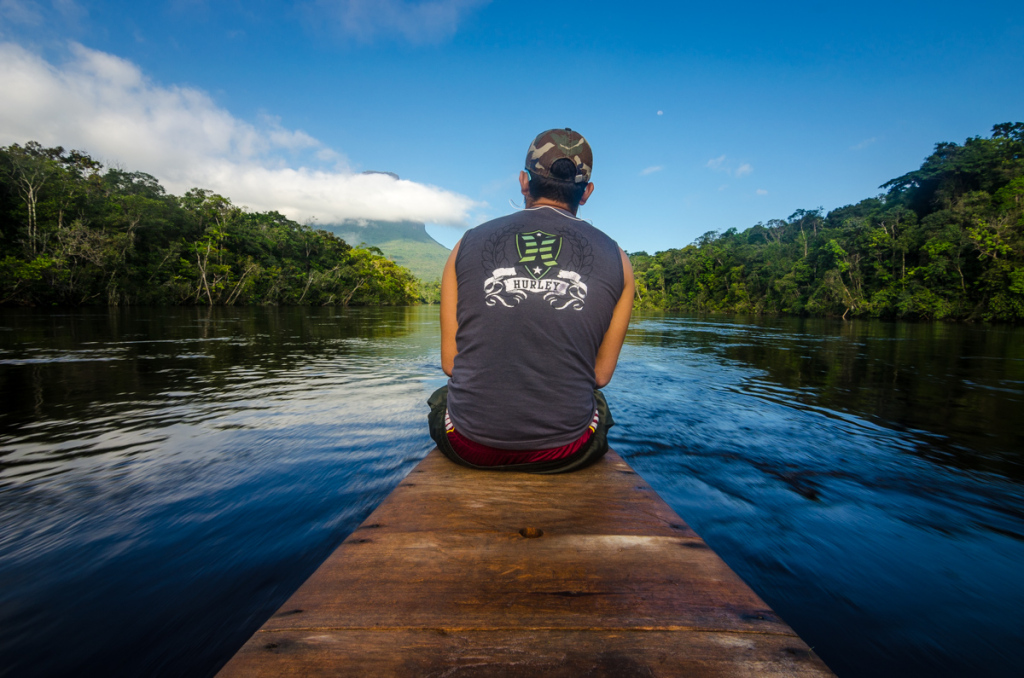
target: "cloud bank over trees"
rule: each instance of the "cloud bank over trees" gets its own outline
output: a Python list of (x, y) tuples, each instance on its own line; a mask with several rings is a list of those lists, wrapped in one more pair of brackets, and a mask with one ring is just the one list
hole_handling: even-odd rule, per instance
[(73, 43), (68, 62), (56, 66), (15, 43), (0, 44), (0, 145), (36, 140), (47, 146), (60, 145), (85, 151), (109, 165), (123, 165), (155, 175), (172, 193), (183, 193), (193, 187), (208, 188), (256, 211), (278, 210), (293, 220), (332, 223), (355, 219), (422, 221), (460, 226), (469, 224), (471, 210), (480, 205), (467, 197), (435, 186), (395, 178), (386, 174), (361, 174), (353, 172), (345, 156), (300, 130), (287, 129), (270, 116), (253, 123), (236, 118), (199, 89), (154, 83), (132, 62)]

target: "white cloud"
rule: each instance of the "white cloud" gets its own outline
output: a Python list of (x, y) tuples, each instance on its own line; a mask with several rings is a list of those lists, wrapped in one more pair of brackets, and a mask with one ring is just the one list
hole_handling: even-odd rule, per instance
[(724, 169), (724, 164), (726, 161), (726, 155), (722, 155), (717, 158), (713, 158), (707, 162), (706, 167), (716, 171), (720, 170), (729, 171)]
[(464, 196), (440, 188), (380, 174), (362, 175), (350, 171), (343, 156), (304, 132), (283, 127), (278, 119), (265, 115), (255, 124), (237, 119), (197, 88), (155, 85), (131, 62), (72, 43), (72, 60), (58, 68), (15, 44), (0, 44), (0, 145), (36, 140), (45, 145), (57, 145), (82, 150), (105, 162), (155, 175), (170, 192), (179, 194), (195, 186), (211, 189), (253, 210), (278, 210), (299, 222), (315, 217), (321, 224), (350, 219), (412, 220), (464, 226), (477, 203)]
[(641, 171), (641, 176), (645, 176), (661, 171), (663, 168), (663, 166), (652, 166), (646, 168)]
[(755, 194), (760, 195), (767, 195), (768, 191), (764, 189), (757, 189)]
[(43, 20), (43, 15), (38, 5), (30, 0), (0, 0), (0, 22), (20, 25), (35, 26), (41, 24)]
[(65, 18), (71, 21), (79, 21), (83, 19), (87, 16), (87, 12), (83, 7), (79, 6), (75, 0), (52, 0), (52, 5), (57, 12)]
[(663, 111), (662, 110), (658, 110), (657, 113), (658, 116), (662, 116), (663, 115)]
[(479, 7), (488, 4), (491, 0), (312, 0), (306, 4), (307, 12), (319, 22), (324, 14), (330, 23), (345, 36), (364, 42), (370, 42), (382, 35), (397, 35), (414, 44), (442, 42), (454, 35), (465, 15)]
[(755, 170), (750, 163), (744, 163), (734, 168), (733, 163), (729, 161), (726, 155), (722, 155), (718, 157), (710, 159), (705, 166), (714, 171), (723, 172), (738, 179), (751, 173)]
[(58, 32), (71, 33), (77, 32), (88, 15), (87, 11), (74, 0), (50, 0), (46, 3), (35, 0), (0, 0), (0, 37), (8, 37), (23, 36), (28, 29), (34, 32), (41, 29), (45, 35), (52, 35)]
[(877, 142), (877, 137), (873, 137), (864, 140), (850, 147), (850, 150), (861, 150)]

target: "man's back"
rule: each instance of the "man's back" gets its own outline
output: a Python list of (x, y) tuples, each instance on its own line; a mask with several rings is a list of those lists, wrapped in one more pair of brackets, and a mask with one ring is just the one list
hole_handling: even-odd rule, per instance
[(458, 289), (456, 342), (458, 347), (449, 388), (449, 413), (456, 428), (474, 441), (502, 449), (543, 449), (571, 443), (586, 428), (594, 413), (595, 364), (597, 353), (623, 291), (624, 279), (620, 249), (607, 235), (564, 210), (551, 207), (535, 207), (489, 222), (469, 231), (461, 241), (455, 265)]
[(628, 326), (635, 286), (628, 258), (609, 237), (575, 215), (595, 191), (591, 176), (594, 155), (585, 137), (568, 128), (543, 131), (530, 145), (518, 180), (527, 209), (473, 228), (454, 248), (444, 268), (441, 286), (441, 367), (451, 380), (428, 398), (430, 434), (443, 454), (455, 463), (476, 468), (544, 473), (570, 472), (591, 465), (608, 451), (607, 431), (615, 424), (604, 396), (598, 389), (611, 381)]

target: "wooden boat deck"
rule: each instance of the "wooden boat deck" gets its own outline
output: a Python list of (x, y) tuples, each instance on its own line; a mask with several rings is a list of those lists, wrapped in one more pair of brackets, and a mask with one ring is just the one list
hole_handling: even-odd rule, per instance
[(221, 678), (267, 676), (615, 676), (832, 676), (825, 665), (616, 453), (610, 452), (600, 463), (574, 474), (551, 476), (475, 471), (455, 466), (434, 449), (220, 671)]

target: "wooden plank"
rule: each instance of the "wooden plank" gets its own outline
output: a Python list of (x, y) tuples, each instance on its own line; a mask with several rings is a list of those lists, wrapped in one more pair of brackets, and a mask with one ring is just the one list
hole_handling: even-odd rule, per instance
[(479, 678), (522, 676), (526, 678), (623, 678), (661, 676), (715, 678), (817, 677), (831, 675), (804, 645), (790, 636), (704, 632), (546, 631), (522, 631), (358, 630), (341, 633), (289, 632), (258, 634), (259, 646), (243, 648), (247, 655), (237, 657), (220, 675), (262, 677), (353, 676), (369, 678), (397, 676)]
[(435, 450), (420, 464), (225, 666), (219, 676), (498, 676), (569, 675), (659, 676), (832, 675), (819, 658), (781, 621), (614, 451), (593, 467), (572, 474), (552, 476), (474, 471), (453, 465)]

